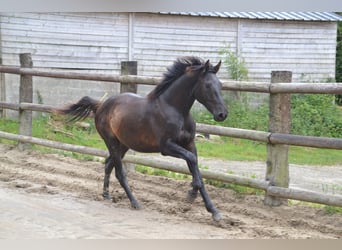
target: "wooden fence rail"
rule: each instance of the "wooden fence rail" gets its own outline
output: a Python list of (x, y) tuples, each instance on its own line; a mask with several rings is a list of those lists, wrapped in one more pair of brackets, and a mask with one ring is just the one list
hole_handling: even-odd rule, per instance
[[(150, 77), (131, 75), (117, 75), (98, 73), (80, 73), (61, 70), (43, 69), (23, 68), (15, 66), (8, 66), (0, 65), (0, 72), (5, 73), (36, 76), (45, 77), (82, 80), (95, 81), (116, 82), (133, 83), (145, 85), (156, 85), (161, 81), (162, 77)], [(240, 81), (223, 81), (223, 85), (222, 90), (229, 90), (250, 92), (269, 93), (303, 93), (310, 94), (308, 93), (333, 94), (342, 94), (342, 83), (275, 83)]]
[[(201, 171), (203, 178), (213, 180), (240, 185), (263, 190), (272, 196), (290, 199), (301, 200), (309, 202), (319, 203), (329, 205), (342, 207), (342, 195), (333, 195), (323, 194), (316, 192), (271, 186), (270, 186), (268, 182), (234, 175), (214, 172), (207, 170), (201, 169)], [(11, 140), (20, 141), (26, 143), (31, 143), (47, 147), (80, 153), (103, 157), (107, 157), (108, 153), (107, 151), (89, 147), (57, 142), (49, 140), (26, 136), (13, 134), (0, 131), (0, 138)], [(147, 156), (127, 154), (123, 160), (124, 162), (149, 166), (156, 168), (190, 175), (188, 168), (181, 164), (164, 160), (161, 158), (152, 158)]]
[[(223, 136), (228, 137), (245, 139), (268, 143), (275, 144), (284, 144), (296, 146), (300, 146), (320, 148), (333, 149), (342, 149), (342, 139), (337, 138), (321, 137), (307, 136), (275, 133), (260, 131), (228, 127), (198, 123), (196, 123), (196, 131), (200, 133)], [(24, 110), (28, 110), (33, 111), (50, 113), (58, 107), (48, 105), (29, 103), (24, 103), (16, 104), (12, 103), (0, 102), (0, 108), (6, 109), (17, 110), (15, 111)]]
[[(250, 82), (237, 82), (233, 81), (223, 82), (223, 90), (228, 90), (270, 93), (270, 107), (269, 132), (242, 129), (208, 125), (204, 124), (197, 124), (197, 132), (259, 141), (267, 143), (268, 151), (267, 168), (265, 181), (225, 174), (215, 173), (205, 170), (201, 170), (204, 178), (217, 180), (266, 190), (265, 203), (269, 205), (280, 205), (287, 198), (338, 206), (342, 206), (342, 196), (317, 193), (292, 189), (288, 188), (288, 154), (287, 145), (292, 145), (336, 149), (342, 149), (342, 139), (294, 135), (289, 134), (290, 93), (310, 93), (333, 94), (342, 94), (342, 83), (291, 83), (291, 72), (272, 72), (272, 78), (270, 83)], [(46, 70), (39, 70), (29, 67), (33, 65), (22, 63), (22, 67), (6, 66), (0, 65), (0, 73), (20, 74), (22, 90), (20, 96), (31, 93), (25, 93), (25, 87), (33, 76), (72, 79), (116, 82), (127, 85), (120, 89), (125, 91), (136, 88), (136, 84), (155, 85), (159, 83), (162, 78), (154, 77), (145, 77), (125, 74), (135, 74), (137, 62), (125, 62), (122, 66), (122, 75), (116, 75), (93, 73), (78, 73), (66, 71)], [(0, 131), (0, 138), (18, 141), (23, 144), (30, 143), (70, 151), (106, 157), (106, 151), (77, 145), (73, 145), (36, 138), (30, 136), (30, 130), (20, 130), (22, 134), (16, 135)], [(141, 156), (127, 155), (123, 161), (188, 174), (188, 169), (181, 165), (163, 160)], [(52, 112), (55, 108), (48, 105), (32, 104), (31, 100), (21, 99), (19, 104), (0, 102), (0, 109), (9, 109), (18, 110), (21, 116), (29, 114), (31, 111)], [(21, 63), (25, 61), (31, 55), (21, 54)], [(25, 121), (19, 126), (26, 126)], [(32, 93), (32, 88), (27, 89)], [(134, 67), (128, 69), (124, 67)]]

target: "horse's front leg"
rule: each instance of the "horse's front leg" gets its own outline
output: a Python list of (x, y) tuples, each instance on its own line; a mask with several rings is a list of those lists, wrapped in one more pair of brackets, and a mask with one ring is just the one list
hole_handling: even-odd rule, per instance
[[(191, 171), (193, 170), (189, 167), (189, 171), (191, 172), (193, 178), (192, 183), (192, 187), (193, 187), (188, 193), (188, 201), (192, 203), (197, 198), (199, 189), (198, 186), (197, 184), (196, 186), (196, 182), (201, 182), (201, 177), (199, 176), (200, 178), (196, 180), (194, 179), (194, 175)], [(195, 165), (198, 166), (198, 161), (197, 150), (193, 141), (185, 148), (194, 154), (195, 156)], [(199, 174), (200, 176), (200, 171)], [(195, 182), (195, 186), (194, 184)], [(203, 186), (203, 183), (202, 184)]]
[(190, 195), (196, 196), (199, 189), (202, 196), (206, 208), (208, 212), (212, 213), (213, 218), (216, 222), (222, 219), (222, 217), (218, 209), (214, 205), (209, 197), (206, 190), (199, 170), (197, 164), (197, 155), (191, 151), (187, 150), (169, 139), (165, 143), (161, 149), (161, 153), (164, 155), (168, 155), (186, 160), (188, 166), (193, 178), (192, 185), (194, 189), (190, 191)]

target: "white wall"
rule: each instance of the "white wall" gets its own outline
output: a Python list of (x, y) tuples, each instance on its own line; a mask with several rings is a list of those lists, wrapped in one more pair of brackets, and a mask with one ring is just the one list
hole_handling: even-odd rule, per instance
[[(215, 63), (222, 57), (217, 52), (226, 43), (230, 44), (232, 49), (238, 51), (245, 58), (249, 71), (249, 80), (269, 81), (271, 70), (293, 70), (293, 81), (310, 80), (321, 81), (335, 76), (336, 22), (313, 22), (246, 20), (211, 17), (164, 15), (151, 13), (0, 13), (0, 35), (1, 43), (0, 50), (3, 63), (9, 65), (19, 65), (19, 53), (32, 53), (34, 67), (43, 68), (68, 69), (80, 72), (100, 72), (120, 74), (120, 62), (130, 59), (138, 61), (138, 74), (148, 76), (161, 76), (177, 57), (194, 54)], [(77, 100), (86, 94), (99, 99), (106, 93), (115, 95), (119, 90), (118, 84), (42, 78), (35, 77), (34, 81), (35, 101), (37, 101), (37, 91), (42, 97), (45, 104), (58, 105)], [(6, 100), (13, 102), (18, 101), (19, 76), (5, 74)], [(138, 86), (140, 93), (145, 94), (151, 88)], [(223, 67), (218, 76), (223, 79), (228, 76)]]
[[(120, 74), (120, 61), (127, 60), (128, 54), (128, 15), (124, 13), (1, 13), (1, 49), (2, 60), (5, 65), (19, 65), (19, 53), (31, 53), (34, 67), (43, 68), (68, 69), (80, 72), (100, 72)], [(44, 104), (61, 105), (67, 102), (74, 101), (85, 95), (90, 95), (98, 99), (106, 93), (113, 94), (117, 93), (119, 88), (117, 84), (45, 78), (34, 77), (34, 101), (37, 101), (37, 91), (42, 96)], [(16, 102), (18, 98), (19, 76), (6, 74), (6, 101)]]
[(262, 21), (242, 20), (242, 35), (241, 54), (246, 60), (249, 71), (249, 78), (257, 80), (268, 81), (270, 77), (270, 71), (275, 70), (289, 70), (293, 72), (293, 81), (300, 81), (303, 73), (305, 80), (313, 80), (320, 81), (335, 77), (336, 29), (336, 22), (298, 22), (290, 21), (286, 22), (278, 21)]

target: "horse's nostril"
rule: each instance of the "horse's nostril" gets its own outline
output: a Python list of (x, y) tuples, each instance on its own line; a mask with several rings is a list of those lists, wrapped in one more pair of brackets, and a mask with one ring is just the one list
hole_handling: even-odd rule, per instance
[(222, 121), (226, 119), (227, 115), (227, 113), (225, 112), (221, 112), (220, 114), (219, 112), (215, 118), (216, 121)]
[(221, 119), (225, 119), (227, 116), (227, 114), (225, 113), (220, 113), (219, 116)]

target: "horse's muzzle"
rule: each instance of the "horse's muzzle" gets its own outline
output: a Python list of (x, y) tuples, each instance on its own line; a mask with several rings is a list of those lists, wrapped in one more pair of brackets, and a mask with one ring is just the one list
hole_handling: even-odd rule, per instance
[(214, 115), (214, 120), (220, 122), (224, 121), (227, 117), (228, 115), (228, 111), (224, 110), (226, 111), (219, 112), (215, 114)]

